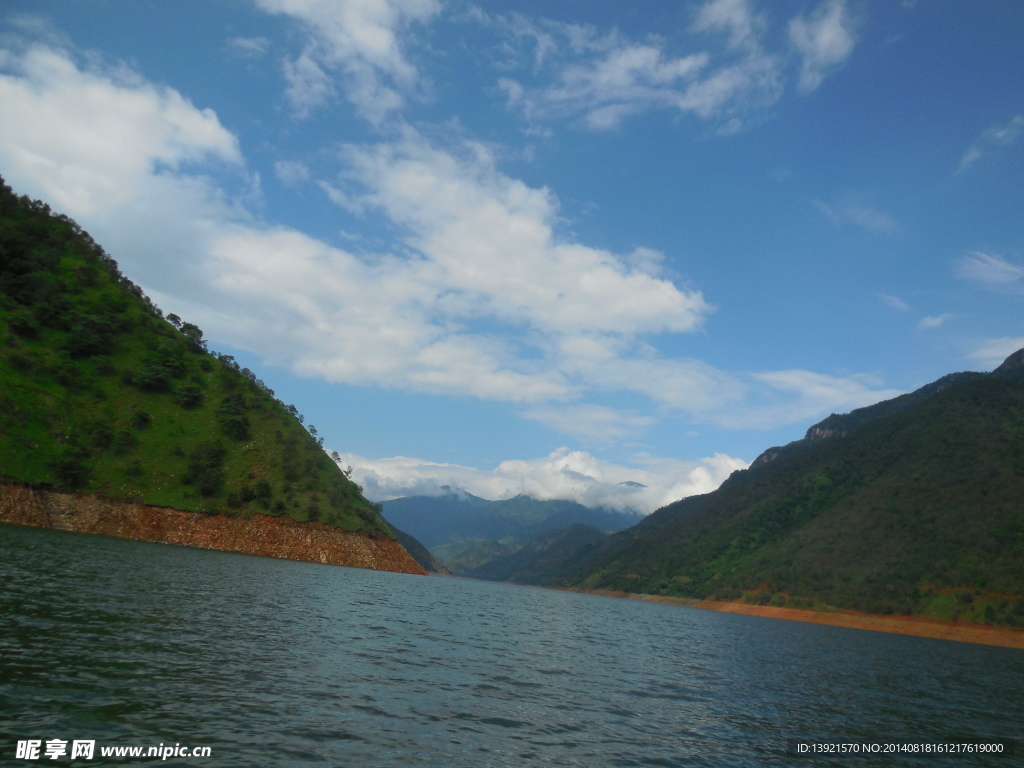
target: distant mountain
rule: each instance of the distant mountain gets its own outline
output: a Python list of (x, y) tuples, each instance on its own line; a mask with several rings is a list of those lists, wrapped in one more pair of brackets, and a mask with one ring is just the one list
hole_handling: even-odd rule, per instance
[(450, 492), (440, 496), (422, 496), (406, 497), (383, 502), (383, 514), (388, 521), (416, 538), (458, 573), (480, 566), (488, 560), (520, 549), (541, 534), (581, 523), (604, 531), (618, 531), (633, 525), (643, 517), (638, 513), (621, 512), (603, 508), (590, 508), (568, 500), (538, 500), (522, 495), (506, 500), (489, 501), (464, 492)]
[[(765, 452), (751, 468), (734, 473), (716, 492), (673, 503), (559, 567), (568, 585), (700, 598), (741, 599), (778, 605), (825, 605), (884, 613), (895, 612), (1024, 626), (1024, 403), (1024, 349), (990, 374), (954, 374), (905, 396), (842, 416), (832, 416), (810, 429), (803, 441)], [(513, 577), (524, 582), (543, 583), (534, 572), (520, 570)]]

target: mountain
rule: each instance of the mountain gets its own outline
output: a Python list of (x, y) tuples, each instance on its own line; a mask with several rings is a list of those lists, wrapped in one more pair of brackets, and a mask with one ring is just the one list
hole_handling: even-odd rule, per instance
[(492, 561), (512, 555), (517, 549), (497, 541), (476, 539), (435, 546), (432, 551), (451, 571), (454, 575), (463, 576), (471, 576), (475, 570)]
[(961, 372), (947, 375), (910, 393), (855, 410), (847, 414), (833, 414), (808, 429), (804, 438), (781, 447), (770, 448), (756, 458), (750, 468), (756, 467), (782, 456), (798, 453), (809, 448), (818, 440), (844, 436), (858, 427), (870, 421), (904, 412), (944, 390), (957, 384), (984, 378), (987, 374), (976, 372)]
[(463, 575), (496, 557), (502, 557), (521, 548), (542, 534), (579, 523), (608, 531), (619, 531), (637, 522), (642, 515), (600, 508), (590, 508), (569, 500), (537, 500), (522, 494), (511, 499), (489, 501), (464, 492), (449, 492), (443, 495), (406, 497), (382, 502), (384, 515), (388, 521), (413, 535), (457, 573)]
[(542, 585), (560, 585), (573, 574), (573, 563), (580, 558), (593, 553), (609, 536), (608, 532), (580, 523), (574, 523), (566, 528), (543, 533), (521, 549), (506, 556), (493, 559), (465, 573), (470, 577), (483, 579)]
[(452, 571), (416, 539), (410, 535), (405, 533), (393, 525), (388, 526), (402, 546), (426, 572), (441, 575), (452, 575)]
[[(116, 263), (72, 219), (52, 213), (46, 204), (15, 195), (0, 179), (0, 485), (5, 485), (5, 521), (44, 520), (73, 528), (75, 515), (51, 515), (64, 501), (25, 500), (12, 489), (23, 486), (44, 493), (95, 497), (107, 505), (92, 506), (90, 530), (100, 532), (174, 529), (178, 537), (187, 539), (187, 529), (201, 527), (216, 541), (215, 524), (203, 518), (217, 516), (246, 521), (258, 514), (282, 523), (263, 522), (258, 547), (267, 548), (267, 531), (289, 531), (281, 536), (300, 536), (290, 522), (313, 528), (358, 533), (375, 541), (394, 540), (378, 511), (326, 455), (313, 427), (305, 428), (296, 407), (283, 404), (263, 382), (228, 356), (209, 352), (199, 327), (163, 313), (119, 270)], [(188, 519), (163, 515), (160, 525), (128, 521), (130, 505), (195, 513)], [(400, 547), (381, 543), (392, 555), (419, 571)], [(229, 526), (232, 541), (245, 539), (244, 530)], [(311, 559), (327, 559), (326, 549), (309, 555)], [(359, 563), (373, 561), (364, 546)]]
[(717, 491), (670, 504), (562, 566), (565, 585), (643, 593), (800, 606), (824, 606), (1024, 626), (1024, 349), (990, 374), (953, 374), (908, 395), (842, 416), (832, 416), (810, 429), (803, 441), (767, 451), (749, 469), (734, 473)]

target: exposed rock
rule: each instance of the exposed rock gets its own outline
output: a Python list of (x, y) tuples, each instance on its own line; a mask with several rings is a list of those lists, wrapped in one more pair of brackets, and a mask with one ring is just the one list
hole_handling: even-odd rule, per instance
[(818, 425), (815, 425), (808, 429), (804, 439), (808, 441), (812, 440), (833, 438), (834, 437), (842, 437), (848, 434), (848, 430), (826, 428)]
[(285, 515), (278, 517), (256, 514), (248, 519), (198, 513), (140, 504), (115, 502), (88, 495), (71, 495), (37, 490), (17, 485), (5, 485), (0, 496), (0, 522), (128, 539), (154, 541), (304, 561), (422, 575), (427, 572), (393, 539), (384, 535), (370, 536), (362, 532), (348, 532), (319, 523), (300, 523)]

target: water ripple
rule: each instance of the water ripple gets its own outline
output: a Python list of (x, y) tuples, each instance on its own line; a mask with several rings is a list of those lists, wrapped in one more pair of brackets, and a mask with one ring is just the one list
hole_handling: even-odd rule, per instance
[[(179, 742), (213, 747), (214, 757), (200, 765), (423, 767), (531, 766), (716, 766), (789, 765), (787, 738), (947, 738), (969, 734), (1016, 738), (1024, 718), (1024, 654), (1018, 651), (767, 620), (454, 579), (422, 578), (9, 527), (0, 527), (0, 710), (1, 756), (20, 738), (94, 739), (105, 745), (150, 745)], [(900, 764), (859, 759), (857, 766)], [(802, 765), (845, 764), (810, 760)]]

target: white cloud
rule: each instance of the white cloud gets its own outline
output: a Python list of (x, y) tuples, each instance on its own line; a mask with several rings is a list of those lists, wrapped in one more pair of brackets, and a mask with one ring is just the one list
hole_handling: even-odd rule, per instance
[[(763, 45), (770, 27), (767, 15), (756, 13), (750, 0), (709, 0), (696, 10), (691, 30), (704, 38), (686, 40), (691, 49), (680, 53), (670, 52), (668, 39), (653, 37), (643, 41), (630, 40), (615, 31), (602, 34), (592, 28), (546, 22), (534, 24), (519, 17), (475, 15), (487, 25), (505, 29), (508, 37), (501, 49), (503, 75), (498, 82), (510, 108), (521, 110), (529, 121), (581, 118), (583, 125), (593, 130), (615, 129), (630, 116), (657, 110), (672, 110), (719, 122), (718, 135), (732, 135), (746, 128), (748, 115), (756, 117), (780, 99), (784, 91), (783, 60), (790, 52), (772, 52)], [(855, 22), (843, 0), (826, 0), (808, 16), (800, 15), (789, 22), (787, 39), (800, 58), (799, 89), (806, 93), (817, 89), (826, 77), (844, 64), (856, 45)], [(518, 64), (508, 53), (524, 40), (535, 44), (532, 70), (526, 78), (513, 78), (507, 73)], [(725, 33), (725, 45), (716, 47), (708, 38)]]
[(968, 359), (974, 360), (988, 368), (998, 367), (1006, 358), (1024, 347), (1024, 337), (1003, 337), (1001, 338), (987, 340), (981, 343), (967, 355)]
[(286, 186), (295, 186), (310, 179), (310, 172), (307, 166), (303, 163), (299, 161), (288, 161), (282, 160), (275, 162), (275, 174), (279, 181)]
[[(286, 95), (299, 118), (306, 118), (313, 109), (328, 102), (335, 92), (332, 78), (319, 63), (314, 49), (307, 49), (294, 59), (286, 59), (283, 66), (284, 73), (287, 84)], [(393, 94), (387, 94), (382, 104), (384, 109), (390, 109), (397, 105), (397, 97)], [(379, 116), (375, 110), (375, 120)]]
[(956, 172), (962, 172), (986, 154), (1003, 147), (1011, 145), (1017, 141), (1024, 132), (1024, 115), (1017, 115), (1005, 125), (995, 126), (984, 131), (963, 156)]
[(543, 424), (564, 434), (601, 444), (612, 443), (623, 438), (635, 435), (655, 422), (653, 418), (600, 405), (588, 404), (535, 407), (522, 412), (523, 417)]
[(845, 0), (826, 0), (815, 9), (809, 17), (799, 16), (790, 21), (788, 32), (790, 41), (802, 58), (799, 85), (800, 90), (806, 93), (817, 89), (826, 77), (843, 64), (853, 51), (856, 41), (853, 21), (846, 8)]
[[(533, 87), (505, 75), (498, 81), (510, 107), (521, 109), (530, 121), (581, 117), (584, 125), (594, 130), (616, 129), (628, 116), (663, 109), (692, 113), (704, 119), (723, 119), (722, 134), (736, 133), (744, 123), (731, 115), (774, 103), (782, 93), (778, 59), (764, 52), (758, 41), (764, 24), (743, 2), (716, 0), (698, 11), (693, 29), (701, 33), (728, 32), (729, 47), (717, 57), (702, 49), (679, 55), (669, 54), (666, 41), (656, 37), (637, 43), (614, 31), (603, 35), (590, 28), (544, 21), (544, 31), (521, 18), (484, 17), (491, 26), (504, 27), (513, 40), (537, 40), (538, 50), (531, 75), (539, 83)], [(545, 40), (544, 55), (539, 55), (540, 42)]]
[(882, 384), (877, 378), (867, 375), (834, 376), (796, 369), (751, 374), (754, 380), (774, 391), (759, 392), (756, 396), (759, 400), (723, 415), (718, 423), (738, 427), (770, 427), (810, 420), (832, 412), (843, 413), (904, 394), (898, 390), (876, 388)]
[[(683, 413), (701, 421), (743, 427), (785, 424), (883, 396), (855, 376), (814, 382), (806, 371), (804, 385), (781, 386), (767, 374), (732, 374), (697, 360), (663, 357), (643, 339), (659, 333), (687, 333), (699, 329), (712, 309), (698, 290), (681, 287), (661, 276), (661, 254), (644, 247), (623, 255), (584, 245), (558, 233), (558, 203), (553, 194), (502, 174), (486, 148), (468, 141), (444, 150), (408, 128), (389, 144), (346, 147), (341, 156), (345, 169), (332, 189), (339, 204), (367, 215), (383, 214), (402, 236), (391, 252), (353, 254), (286, 227), (262, 225), (244, 206), (258, 179), (247, 174), (236, 140), (211, 111), (195, 107), (176, 92), (150, 83), (124, 66), (102, 69), (77, 67), (68, 52), (36, 46), (21, 54), (7, 53), (0, 81), (0, 163), (14, 188), (42, 198), (79, 220), (162, 306), (202, 325), (208, 336), (260, 355), (266, 362), (330, 381), (518, 403), (525, 415), (576, 435), (630, 436), (650, 425), (649, 416), (588, 403), (590, 393), (638, 392), (667, 413)], [(284, 162), (275, 169), (280, 179), (302, 179), (302, 166)], [(230, 182), (240, 187), (233, 198), (224, 190)]]
[(945, 324), (949, 320), (955, 316), (949, 313), (944, 313), (937, 316), (925, 316), (918, 324), (918, 328), (927, 330), (938, 328)]
[[(511, 498), (520, 494), (539, 499), (569, 499), (585, 505), (637, 510), (646, 513), (688, 496), (712, 492), (734, 471), (747, 468), (747, 462), (721, 454), (694, 462), (638, 455), (630, 467), (599, 460), (590, 453), (559, 448), (544, 458), (528, 460), (506, 460), (490, 471), (405, 457), (374, 459), (343, 453), (341, 463), (353, 468), (352, 478), (362, 485), (367, 497), (377, 501), (412, 495), (441, 495), (444, 487), (463, 490), (485, 499)], [(629, 480), (647, 487), (621, 485)]]
[(1024, 278), (1024, 267), (1011, 263), (999, 254), (992, 254), (976, 251), (962, 258), (958, 266), (958, 273), (962, 278), (997, 288), (1007, 288)]
[(560, 334), (585, 330), (598, 333), (685, 332), (699, 328), (710, 308), (699, 292), (683, 290), (630, 265), (623, 257), (559, 237), (555, 230), (558, 202), (546, 188), (534, 189), (497, 171), (492, 155), (480, 145), (467, 143), (451, 153), (430, 145), (408, 127), (401, 142), (367, 147), (349, 146), (345, 152), (350, 178), (362, 186), (361, 203), (384, 210), (390, 220), (408, 230), (407, 243), (443, 273), (445, 309), (462, 316), (488, 316), (543, 332)]
[(845, 201), (834, 204), (829, 204), (819, 200), (811, 200), (812, 204), (820, 211), (836, 226), (851, 225), (875, 234), (889, 234), (895, 232), (898, 228), (898, 224), (891, 216), (868, 205), (851, 201)]
[(241, 167), (241, 157), (236, 138), (220, 124), (213, 110), (198, 109), (176, 91), (145, 82), (125, 68), (80, 69), (67, 52), (39, 45), (30, 47), (20, 56), (8, 52), (6, 73), (0, 74), (0, 136), (0, 154), (8, 181), (22, 188), (30, 188), (55, 207), (76, 216), (96, 213), (129, 203), (161, 180), (173, 183), (174, 174), (191, 164), (216, 160)]
[(270, 49), (270, 41), (264, 37), (232, 37), (227, 40), (228, 46), (234, 51), (240, 55), (250, 58), (258, 58), (267, 54)]
[(628, 115), (654, 108), (678, 106), (686, 86), (707, 63), (708, 58), (704, 53), (678, 58), (668, 58), (658, 49), (650, 45), (623, 45), (606, 53), (603, 58), (585, 65), (573, 65), (564, 70), (558, 85), (548, 89), (543, 95), (544, 109), (585, 113), (586, 124), (595, 129), (614, 128)]
[(398, 34), (414, 23), (427, 21), (438, 13), (441, 7), (437, 0), (292, 0), (254, 0), (265, 12), (287, 15), (303, 23), (310, 37), (299, 56), (285, 60), (285, 73), (288, 84), (287, 96), (301, 117), (332, 98), (335, 78), (343, 84), (346, 95), (365, 119), (377, 125), (404, 104), (406, 98), (422, 85), (421, 76), (403, 50)]
[(912, 308), (907, 302), (900, 298), (892, 295), (885, 294), (881, 294), (880, 297), (887, 306), (901, 312), (909, 312)]
[(729, 32), (729, 45), (734, 48), (757, 48), (763, 30), (766, 26), (766, 20), (754, 13), (748, 0), (712, 0), (700, 8), (693, 28), (699, 31), (723, 30)]

